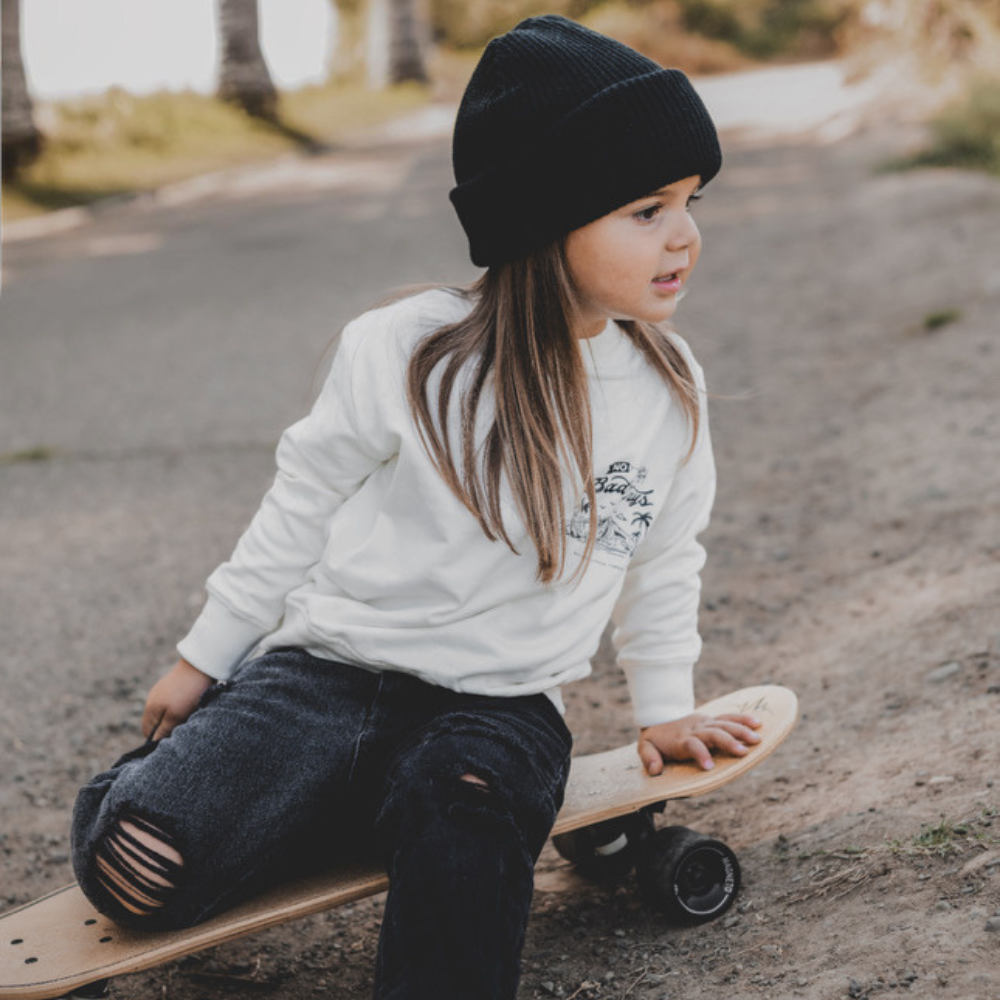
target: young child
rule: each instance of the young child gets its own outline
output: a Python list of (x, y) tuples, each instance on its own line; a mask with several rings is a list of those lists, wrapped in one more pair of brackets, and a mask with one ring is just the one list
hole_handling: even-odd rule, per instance
[(231, 557), (209, 578), (207, 604), (179, 649), (181, 660), (152, 688), (142, 719), (148, 742), (82, 788), (73, 818), (74, 865), (83, 890), (99, 909), (121, 923), (172, 928), (199, 922), (298, 865), (331, 863), (346, 844), (377, 843), (392, 879), (378, 951), (376, 995), (384, 999), (514, 998), (537, 858), (561, 805), (572, 741), (561, 715), (560, 685), (585, 676), (608, 619), (635, 708), (641, 759), (654, 775), (668, 759), (691, 759), (711, 768), (711, 750), (741, 755), (757, 738), (752, 717), (693, 715), (692, 666), (701, 650), (696, 621), (703, 550), (695, 538), (708, 521), (715, 483), (701, 371), (683, 340), (652, 325), (670, 319), (699, 256), (700, 236), (688, 208), (721, 165), (713, 123), (685, 76), (559, 16), (532, 17), (490, 43), (463, 96), (454, 133), (454, 205), (484, 275), (468, 289), (432, 288), (366, 313), (346, 327), (325, 386), (310, 415), (286, 431), (277, 450), (278, 477)]

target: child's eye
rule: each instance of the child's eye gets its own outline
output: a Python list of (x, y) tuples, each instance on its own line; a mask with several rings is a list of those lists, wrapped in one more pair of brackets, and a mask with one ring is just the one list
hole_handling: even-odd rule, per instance
[(701, 191), (697, 191), (690, 196), (687, 204), (690, 209), (691, 204), (698, 201), (702, 199), (703, 195)]
[(648, 222), (653, 220), (662, 207), (660, 204), (655, 204), (634, 213), (634, 217), (640, 221)]

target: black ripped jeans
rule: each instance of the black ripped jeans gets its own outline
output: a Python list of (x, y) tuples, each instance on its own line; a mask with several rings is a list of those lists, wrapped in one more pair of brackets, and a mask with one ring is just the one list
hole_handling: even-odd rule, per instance
[[(245, 898), (279, 876), (334, 862), (361, 845), (376, 843), (388, 868), (390, 887), (378, 950), (375, 995), (382, 1000), (514, 1000), (536, 861), (562, 802), (572, 739), (556, 708), (545, 695), (505, 698), (458, 694), (395, 671), (375, 672), (316, 658), (300, 650), (277, 650), (245, 665), (231, 682), (210, 687), (197, 711), (167, 738), (132, 752), (81, 789), (73, 817), (73, 861), (81, 887), (98, 909), (122, 924), (176, 928), (197, 923)], [(130, 838), (122, 835), (122, 820), (152, 831), (180, 854), (182, 864), (163, 867), (161, 883), (139, 894), (150, 902), (138, 916), (109, 893), (98, 861), (112, 839), (127, 863)]]

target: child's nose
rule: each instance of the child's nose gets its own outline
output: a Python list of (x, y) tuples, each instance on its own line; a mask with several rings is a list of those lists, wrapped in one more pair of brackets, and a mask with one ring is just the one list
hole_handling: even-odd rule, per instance
[(666, 244), (668, 250), (674, 251), (684, 249), (692, 245), (699, 237), (699, 231), (693, 219), (689, 213), (685, 212), (679, 214), (675, 224), (668, 228)]

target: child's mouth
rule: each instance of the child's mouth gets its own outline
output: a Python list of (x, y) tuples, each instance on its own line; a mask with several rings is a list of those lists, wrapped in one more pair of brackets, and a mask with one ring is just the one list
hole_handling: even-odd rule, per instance
[(653, 283), (663, 290), (674, 291), (679, 290), (681, 283), (679, 272), (674, 272), (654, 278)]

